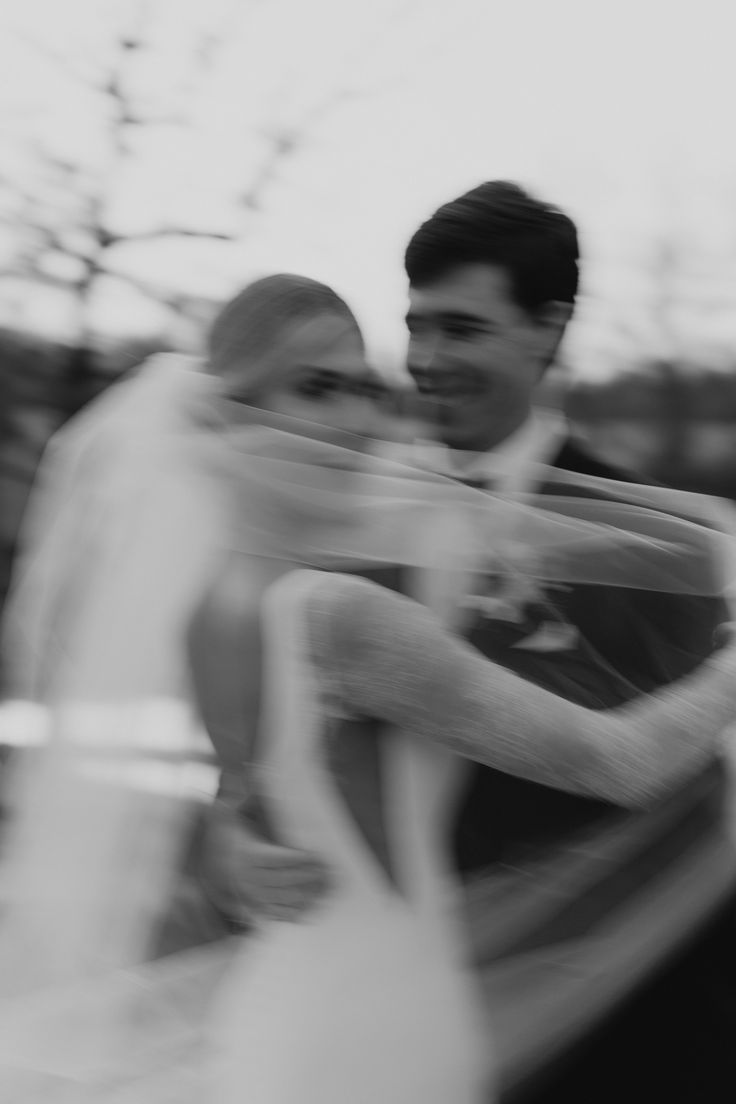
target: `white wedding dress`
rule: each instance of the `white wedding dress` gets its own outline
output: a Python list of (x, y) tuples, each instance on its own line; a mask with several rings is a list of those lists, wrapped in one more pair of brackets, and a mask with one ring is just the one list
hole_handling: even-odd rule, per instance
[[(334, 889), (321, 905), (300, 923), (271, 923), (235, 957), (214, 997), (208, 1027), (212, 1072), (208, 1101), (228, 1104), (487, 1104), (495, 1098), (493, 1037), (464, 954), (464, 933), (459, 929), (456, 884), (447, 852), (453, 812), (462, 776), (462, 760), (443, 749), (446, 744), (500, 769), (636, 806), (676, 786), (712, 754), (714, 740), (734, 713), (733, 654), (713, 658), (698, 674), (648, 699), (607, 713), (585, 710), (521, 681), (442, 631), (437, 618), (415, 603), (363, 579), (298, 570), (269, 588), (263, 606), (265, 666), (261, 786), (284, 840), (323, 857), (334, 872)], [(391, 877), (365, 841), (328, 767), (328, 746), (351, 711), (392, 721), (379, 745)]]
[(299, 571), (272, 588), (266, 600), (265, 627), (267, 664), (263, 788), (283, 837), (323, 857), (332, 870), (336, 887), (319, 908), (299, 924), (270, 923), (237, 955), (215, 1000), (209, 1027), (215, 1081), (207, 1099), (230, 1104), (476, 1104), (488, 1100), (491, 1040), (463, 954), (453, 912), (453, 881), (444, 855), (457, 772), (449, 754), (394, 732), (381, 745), (384, 802), (395, 887), (363, 839), (325, 766), (325, 726), (339, 722), (339, 706), (331, 710), (329, 687), (322, 672), (314, 668), (305, 648), (304, 607), (321, 576)]
[[(299, 923), (267, 922), (253, 935), (229, 939), (132, 968), (105, 972), (75, 985), (64, 984), (11, 1003), (0, 1019), (0, 1099), (6, 1104), (376, 1104), (483, 1104), (490, 1099), (491, 1039), (472, 978), (464, 963), (445, 841), (458, 779), (457, 761), (432, 745), (392, 731), (381, 744), (384, 807), (393, 881), (362, 836), (326, 765), (326, 734), (341, 717), (341, 703), (331, 694), (329, 664), (313, 658), (305, 623), (308, 610), (319, 609), (325, 574), (298, 570), (272, 587), (263, 601), (265, 671), (259, 775), (261, 788), (281, 837), (321, 856), (333, 871), (334, 887), (323, 903)], [(91, 898), (84, 871), (70, 872), (70, 915)]]
[[(447, 635), (423, 608), (363, 579), (298, 570), (269, 588), (263, 603), (265, 673), (259, 777), (276, 826), (286, 841), (319, 854), (333, 867), (335, 884), (323, 903), (299, 923), (267, 922), (258, 933), (142, 964), (78, 972), (77, 978), (0, 1003), (0, 1101), (10, 1104), (487, 1104), (493, 1094), (493, 1044), (453, 918), (453, 880), (445, 851), (458, 774), (443, 745), (511, 773), (638, 807), (676, 787), (707, 760), (734, 711), (734, 648), (712, 658), (694, 675), (648, 698), (606, 713), (584, 710), (520, 680)], [(380, 717), (395, 726), (380, 743), (390, 876), (368, 845), (327, 766), (329, 738), (351, 707), (359, 717)], [(110, 919), (128, 909), (133, 927), (139, 911), (128, 890), (131, 847), (125, 847), (113, 878), (105, 865), (99, 878), (75, 858), (91, 852), (79, 848), (66, 863), (70, 901), (60, 930), (48, 908), (29, 906), (40, 928), (74, 946), (74, 906), (84, 928), (87, 957), (111, 960)], [(136, 793), (127, 832), (153, 850), (160, 800), (143, 802)], [(69, 805), (54, 821), (63, 846), (49, 849), (60, 861), (75, 840), (75, 808)], [(101, 791), (92, 807), (99, 834), (118, 813)], [(33, 967), (33, 929), (26, 941), (0, 941), (0, 953), (22, 950)], [(48, 869), (37, 863), (26, 884), (36, 892), (46, 889)], [(86, 914), (98, 882), (103, 900), (95, 902), (96, 924)]]

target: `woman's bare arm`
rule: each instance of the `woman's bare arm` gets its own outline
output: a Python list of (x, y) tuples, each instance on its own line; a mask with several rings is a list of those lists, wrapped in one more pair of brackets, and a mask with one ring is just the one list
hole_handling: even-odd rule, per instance
[(573, 704), (514, 675), (446, 633), (428, 611), (416, 603), (363, 580), (341, 576), (316, 577), (307, 606), (307, 630), (312, 656), (335, 692), (353, 709), (388, 721), (420, 737), (433, 740), (457, 754), (509, 773), (563, 790), (598, 797), (623, 806), (643, 807), (684, 782), (716, 754), (720, 733), (736, 715), (736, 649), (729, 648), (709, 659), (692, 675), (655, 694), (609, 711), (594, 711)]

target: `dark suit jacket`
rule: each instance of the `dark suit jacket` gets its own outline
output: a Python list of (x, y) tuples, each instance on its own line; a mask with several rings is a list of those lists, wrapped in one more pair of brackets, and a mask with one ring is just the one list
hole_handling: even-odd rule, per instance
[[(478, 619), (469, 634), (469, 641), (489, 658), (564, 697), (592, 708), (610, 708), (688, 674), (712, 651), (715, 628), (727, 615), (720, 599), (601, 586), (579, 586), (566, 591), (550, 591), (550, 603), (563, 619), (576, 626), (581, 643), (568, 651), (534, 652), (514, 647), (533, 626)], [(574, 832), (611, 817), (610, 805), (566, 794), (478, 766), (456, 830), (455, 847), (457, 866), (469, 874), (495, 863), (516, 863), (533, 854), (554, 847)], [(572, 440), (567, 441), (553, 464), (563, 470), (630, 482), (640, 481), (595, 459)]]
[[(454, 842), (456, 861), (467, 882), (472, 946), (492, 1009), (498, 1009), (495, 1049), (503, 1058), (501, 1074), (505, 1100), (522, 1096), (554, 1064), (685, 943), (736, 890), (736, 861), (724, 827), (725, 772), (717, 763), (655, 809), (634, 813), (476, 766), (457, 822)], [(488, 657), (526, 678), (590, 708), (609, 708), (687, 674), (713, 650), (714, 630), (726, 617), (725, 605), (718, 599), (597, 586), (550, 592), (550, 602), (579, 632), (579, 643), (566, 651), (536, 652), (513, 647), (531, 628), (479, 618), (468, 639)], [(567, 471), (633, 482), (638, 478), (611, 469), (568, 439), (554, 464)]]

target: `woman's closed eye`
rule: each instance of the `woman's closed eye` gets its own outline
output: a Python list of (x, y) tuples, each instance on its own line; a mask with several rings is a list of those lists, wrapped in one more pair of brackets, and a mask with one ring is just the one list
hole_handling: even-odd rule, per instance
[(355, 381), (356, 393), (364, 397), (378, 405), (386, 404), (391, 398), (392, 393), (389, 387), (372, 377), (365, 377), (364, 379)]
[(292, 390), (295, 395), (308, 400), (316, 401), (332, 397), (341, 390), (341, 379), (336, 373), (321, 371), (304, 375), (292, 383)]
[(326, 370), (319, 370), (304, 375), (292, 384), (292, 392), (302, 398), (313, 401), (325, 400), (344, 394), (358, 395), (378, 404), (386, 400), (389, 390), (379, 381), (370, 376), (349, 376)]

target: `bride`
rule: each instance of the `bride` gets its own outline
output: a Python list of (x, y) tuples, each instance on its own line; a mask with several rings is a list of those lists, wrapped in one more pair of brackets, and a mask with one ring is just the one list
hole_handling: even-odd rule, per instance
[[(66, 651), (49, 695), (55, 731), (40, 764), (26, 771), (7, 877), (9, 904), (0, 946), (4, 959), (18, 963), (1, 1028), (4, 1098), (21, 1101), (198, 1101), (288, 1104), (483, 1102), (492, 1090), (492, 1047), (449, 908), (453, 878), (444, 847), (458, 761), (465, 757), (554, 786), (638, 807), (694, 773), (713, 753), (736, 705), (735, 650), (723, 650), (690, 678), (647, 699), (604, 714), (574, 706), (496, 667), (445, 632), (431, 612), (359, 573), (399, 584), (391, 564), (425, 567), (433, 562), (418, 536), (427, 513), (458, 503), (469, 512), (479, 536), (456, 548), (450, 571), (481, 571), (490, 543), (521, 524), (525, 546), (551, 555), (553, 577), (622, 571), (649, 575), (648, 509), (614, 532), (560, 495), (560, 507), (507, 502), (366, 456), (367, 424), (344, 424), (345, 412), (365, 418), (373, 384), (364, 366), (357, 325), (313, 284), (284, 278), (250, 288), (238, 305), (251, 325), (219, 328), (234, 376), (219, 368), (229, 396), (193, 388), (188, 431), (170, 433), (171, 451), (185, 477), (206, 472), (200, 503), (216, 498), (222, 509), (206, 515), (219, 531), (172, 524), (170, 483), (161, 484), (158, 557), (169, 573), (154, 572), (136, 556), (114, 555), (93, 580), (77, 580), (79, 596), (93, 583), (93, 600), (76, 604), (68, 627), (56, 624)], [(201, 752), (195, 734), (189, 736), (183, 626), (188, 620), (193, 693), (223, 772), (220, 799), (228, 810), (256, 797), (278, 836), (327, 857), (338, 876), (332, 895), (301, 925), (266, 924), (250, 939), (237, 938), (151, 962), (150, 948), (173, 887), (200, 778), (186, 769)], [(178, 754), (175, 783), (163, 794), (139, 769), (165, 746)], [(708, 541), (695, 523), (662, 519), (663, 543)], [(180, 574), (193, 559), (214, 584), (182, 598)], [(178, 659), (151, 672), (136, 650), (156, 659), (158, 644), (177, 651)], [(130, 528), (118, 514), (116, 538)], [(583, 534), (585, 564), (576, 563)]]

